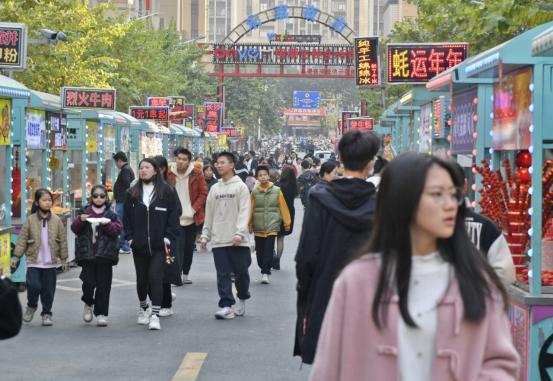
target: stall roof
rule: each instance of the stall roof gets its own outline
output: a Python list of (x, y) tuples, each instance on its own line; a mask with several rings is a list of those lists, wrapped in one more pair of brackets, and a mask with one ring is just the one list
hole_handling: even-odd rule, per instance
[(115, 111), (108, 111), (107, 114), (111, 114), (112, 115), (116, 118), (116, 122), (123, 124), (129, 125), (131, 127), (135, 127), (140, 128), (143, 124), (141, 121), (135, 118), (130, 115), (123, 112)]
[(531, 65), (540, 61), (541, 59), (532, 56), (532, 42), (534, 38), (553, 26), (553, 21), (541, 25), (525, 32), (495, 47), (477, 55), (464, 67), (463, 72), (468, 77), (495, 78), (498, 76), (498, 69), (501, 61), (503, 68), (503, 72), (509, 72), (515, 70), (520, 67)]
[(433, 93), (428, 90), (424, 87), (416, 87), (406, 93), (400, 98), (399, 102), (399, 106), (421, 106), (430, 102), (440, 95), (440, 94)]
[(142, 121), (146, 124), (148, 132), (161, 133), (166, 134), (170, 134), (172, 133), (170, 129), (166, 127), (157, 124), (153, 122), (148, 120), (146, 120)]
[(3, 96), (19, 98), (25, 98), (30, 97), (30, 90), (26, 86), (15, 80), (6, 76), (0, 75), (0, 96)]
[(62, 107), (61, 98), (60, 96), (42, 92), (33, 90), (30, 90), (31, 95), (30, 96), (30, 100), (31, 108), (36, 108), (45, 110), (52, 111), (60, 112)]
[(201, 137), (201, 130), (189, 128), (185, 126), (182, 126), (185, 132), (185, 135), (189, 137)]
[(170, 129), (173, 134), (180, 135), (184, 135), (185, 133), (182, 128), (184, 127), (182, 126), (177, 124), (171, 123), (169, 126)]
[(553, 27), (551, 27), (534, 38), (532, 42), (532, 56), (544, 56), (553, 57)]

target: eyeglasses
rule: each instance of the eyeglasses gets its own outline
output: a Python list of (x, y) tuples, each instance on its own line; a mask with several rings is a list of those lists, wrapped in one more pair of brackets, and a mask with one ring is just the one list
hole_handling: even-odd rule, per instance
[(106, 195), (104, 194), (94, 194), (93, 193), (92, 198), (96, 199), (98, 198), (105, 199), (106, 197)]
[(437, 188), (430, 191), (424, 192), (424, 193), (432, 198), (434, 202), (438, 203), (442, 205), (446, 204), (447, 201), (453, 201), (457, 206), (461, 206), (464, 201), (464, 195), (461, 189), (457, 187), (449, 191), (443, 189)]

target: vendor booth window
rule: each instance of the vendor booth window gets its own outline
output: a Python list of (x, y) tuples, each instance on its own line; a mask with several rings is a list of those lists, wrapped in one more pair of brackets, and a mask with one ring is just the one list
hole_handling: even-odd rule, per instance
[(26, 203), (27, 213), (28, 215), (30, 211), (34, 200), (34, 195), (36, 190), (42, 187), (42, 150), (27, 150), (26, 159), (26, 186), (27, 192), (26, 199), (27, 197)]
[(80, 207), (82, 198), (82, 151), (78, 150), (69, 150), (68, 153), (68, 187), (70, 194), (71, 206), (76, 208)]
[(50, 186), (53, 192), (60, 195), (60, 197), (55, 197), (54, 204), (61, 206), (61, 195), (63, 192), (63, 151), (53, 151), (49, 159), (49, 164), (51, 179)]

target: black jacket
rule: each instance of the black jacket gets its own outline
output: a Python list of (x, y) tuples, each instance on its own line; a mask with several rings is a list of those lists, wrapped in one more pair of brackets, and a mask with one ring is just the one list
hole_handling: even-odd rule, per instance
[(312, 364), (314, 358), (320, 330), (332, 289), (333, 283), (339, 273), (351, 259), (367, 243), (372, 226), (372, 219), (374, 214), (376, 190), (372, 184), (359, 179), (343, 178), (332, 181), (328, 186), (314, 188), (309, 195), (309, 204), (306, 210), (299, 244), (296, 255), (297, 293), (297, 319), (294, 355), (300, 355), (304, 363)]
[(500, 230), (496, 226), (493, 221), (486, 217), (473, 211), (471, 208), (467, 208), (465, 223), (469, 236), (474, 245), (483, 253), (487, 256), (491, 247), (494, 243), (502, 234)]
[(131, 184), (134, 180), (135, 176), (133, 171), (129, 164), (125, 164), (120, 170), (120, 171), (113, 188), (115, 202), (125, 202), (126, 194), (127, 190), (129, 189)]
[(168, 238), (171, 242), (171, 244), (176, 243), (180, 214), (177, 208), (178, 198), (175, 191), (167, 184), (168, 189), (161, 199), (158, 195), (153, 199), (148, 207), (140, 200), (135, 198), (129, 193), (124, 206), (124, 217), (125, 237), (128, 241), (132, 240), (131, 247), (134, 254), (141, 255), (152, 255), (153, 252), (164, 251), (165, 247), (164, 242), (164, 238)]
[(8, 280), (4, 280), (0, 278), (0, 339), (7, 339), (16, 336), (20, 331), (22, 324), (22, 310), (17, 291), (9, 282)]
[(116, 265), (119, 259), (119, 235), (122, 229), (122, 224), (115, 213), (108, 206), (102, 216), (111, 220), (111, 222), (105, 225), (100, 225), (96, 230), (97, 234), (93, 243), (93, 232), (92, 225), (88, 222), (81, 221), (79, 217), (82, 214), (94, 215), (91, 206), (87, 205), (78, 211), (76, 220), (73, 221), (72, 230), (76, 234), (75, 241), (75, 259), (78, 265), (83, 265), (83, 263), (95, 260), (101, 262)]
[(238, 160), (235, 164), (235, 174), (240, 177), (243, 182), (245, 182), (245, 181), (248, 176), (248, 172), (247, 168), (243, 163)]

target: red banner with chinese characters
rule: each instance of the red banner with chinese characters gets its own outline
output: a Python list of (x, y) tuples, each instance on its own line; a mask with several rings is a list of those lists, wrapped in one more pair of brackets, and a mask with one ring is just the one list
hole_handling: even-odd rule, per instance
[(388, 71), (388, 83), (413, 84), (425, 83), (446, 70), (459, 64), (467, 58), (468, 54), (468, 43), (433, 43), (421, 44), (403, 43), (401, 44), (387, 44)]
[(62, 100), (63, 108), (94, 109), (115, 110), (116, 102), (116, 89), (102, 89), (88, 88), (62, 87)]
[(204, 102), (205, 109), (204, 122), (204, 131), (209, 132), (221, 132), (223, 120), (223, 112), (224, 108), (223, 103), (217, 102)]
[(374, 119), (372, 118), (364, 117), (361, 117), (357, 118), (351, 118), (347, 119), (347, 131), (368, 131), (373, 130), (374, 123)]
[(376, 86), (380, 84), (378, 54), (378, 37), (367, 37), (365, 38), (357, 38), (354, 40), (355, 52), (356, 78), (356, 86)]
[(152, 107), (166, 107), (170, 106), (171, 102), (169, 97), (148, 97), (147, 100), (147, 106)]
[(347, 130), (347, 120), (351, 118), (355, 118), (360, 117), (360, 111), (342, 111), (341, 114), (342, 115), (341, 119), (340, 134), (344, 134)]
[(183, 125), (184, 121), (189, 115), (185, 112), (185, 97), (172, 96), (168, 97), (169, 101), (170, 113), (170, 121), (173, 123)]
[(232, 127), (224, 127), (223, 126), (222, 131), (227, 137), (239, 137), (237, 129)]
[(129, 109), (129, 114), (133, 117), (140, 120), (148, 120), (163, 121), (167, 122), (169, 119), (169, 107), (159, 107), (137, 106), (130, 106)]

